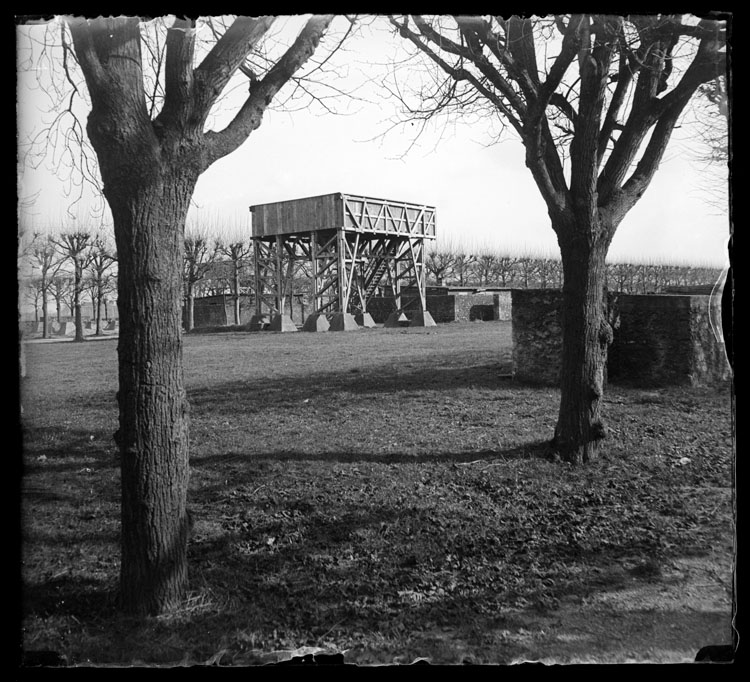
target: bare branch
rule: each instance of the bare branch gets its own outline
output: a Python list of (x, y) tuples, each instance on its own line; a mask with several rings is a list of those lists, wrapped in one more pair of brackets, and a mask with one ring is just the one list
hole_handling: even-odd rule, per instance
[(231, 78), (255, 46), (267, 32), (275, 21), (274, 17), (253, 18), (249, 17), (238, 17), (230, 26), (195, 70), (194, 77), (195, 116), (199, 118), (202, 126), (211, 108)]
[(333, 15), (323, 15), (310, 18), (294, 42), (264, 77), (253, 86), (247, 99), (232, 121), (220, 132), (206, 132), (205, 140), (204, 169), (215, 161), (236, 149), (261, 122), (263, 114), (275, 95), (290, 79), (293, 75), (312, 55), (332, 20)]

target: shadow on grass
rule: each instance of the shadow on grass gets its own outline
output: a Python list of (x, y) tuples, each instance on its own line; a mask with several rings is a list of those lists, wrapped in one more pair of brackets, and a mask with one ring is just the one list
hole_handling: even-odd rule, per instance
[[(483, 461), (494, 462), (517, 460), (548, 459), (551, 453), (550, 440), (532, 442), (497, 450), (478, 450), (470, 452), (432, 452), (428, 454), (409, 454), (389, 453), (379, 455), (372, 453), (342, 452), (320, 452), (306, 453), (290, 450), (272, 451), (261, 455), (223, 454), (195, 455), (191, 456), (190, 464), (192, 469), (211, 468), (219, 465), (244, 464), (260, 464), (266, 462), (302, 462), (311, 461), (345, 463), (367, 462), (385, 464), (454, 463), (458, 464)], [(233, 477), (233, 483), (242, 482)]]
[(224, 410), (229, 407), (261, 397), (265, 400), (275, 396), (278, 402), (293, 403), (312, 398), (317, 394), (328, 395), (332, 393), (371, 394), (388, 394), (420, 390), (444, 390), (448, 388), (505, 389), (520, 388), (507, 375), (509, 368), (497, 363), (470, 367), (437, 367), (426, 365), (415, 370), (410, 362), (409, 371), (393, 366), (383, 368), (376, 372), (370, 369), (363, 371), (353, 368), (347, 372), (343, 371), (287, 377), (278, 380), (240, 381), (227, 382), (206, 388), (188, 389), (188, 398), (195, 409)]
[[(73, 660), (121, 661), (205, 660), (225, 648), (228, 661), (246, 655), (248, 649), (265, 650), (340, 643), (341, 648), (352, 646), (354, 632), (373, 642), (387, 637), (405, 650), (416, 646), (415, 654), (445, 659), (458, 641), (480, 659), (506, 663), (519, 656), (538, 654), (529, 638), (529, 619), (556, 614), (558, 601), (573, 596), (582, 604), (584, 598), (633, 584), (617, 558), (632, 551), (629, 546), (612, 544), (607, 551), (574, 558), (568, 546), (551, 541), (533, 551), (515, 552), (501, 542), (479, 547), (467, 537), (446, 534), (433, 524), (423, 510), (347, 505), (331, 519), (291, 501), (278, 505), (276, 513), (306, 512), (296, 515), (297, 540), (284, 540), (284, 529), (272, 521), (247, 529), (224, 530), (218, 538), (194, 537), (189, 549), (193, 594), (203, 594), (200, 606), (172, 619), (129, 620), (117, 612), (113, 583), (67, 577), (46, 581), (24, 591), (24, 612), (40, 618), (61, 618), (66, 624)], [(674, 623), (688, 640), (681, 644), (697, 648), (707, 643), (689, 640), (711, 623), (718, 628), (726, 614), (623, 608), (591, 613), (589, 621), (579, 620), (573, 630), (580, 638), (566, 641), (565, 655), (595, 656), (618, 645), (609, 638), (608, 619), (619, 618), (618, 632), (632, 624), (645, 651), (663, 645), (663, 637), (674, 635)], [(386, 555), (368, 555), (361, 540), (396, 523), (416, 528), (412, 539), (402, 537), (378, 544)], [(578, 570), (542, 581), (535, 576), (563, 563)], [(450, 553), (475, 563), (473, 569), (458, 566), (449, 570), (445, 562)], [(270, 532), (281, 537), (274, 545), (265, 541)], [(558, 630), (571, 635), (568, 624), (561, 623)], [(666, 583), (657, 570), (652, 579)]]
[(24, 434), (23, 448), (26, 459), (24, 469), (26, 474), (41, 471), (56, 471), (60, 472), (81, 470), (82, 465), (81, 460), (91, 461), (89, 465), (99, 470), (119, 467), (119, 459), (112, 433), (104, 429), (62, 429), (58, 426), (40, 426), (27, 429)]
[(116, 591), (116, 583), (79, 577), (63, 576), (32, 585), (25, 585), (22, 591), (22, 608), (25, 616), (37, 616), (42, 618), (72, 616), (81, 621), (96, 621), (117, 616)]
[(77, 545), (84, 547), (95, 545), (99, 545), (118, 546), (120, 537), (119, 531), (107, 531), (103, 530), (99, 531), (49, 533), (34, 530), (25, 532), (24, 537), (24, 542), (44, 544), (47, 547), (61, 547), (68, 548)]

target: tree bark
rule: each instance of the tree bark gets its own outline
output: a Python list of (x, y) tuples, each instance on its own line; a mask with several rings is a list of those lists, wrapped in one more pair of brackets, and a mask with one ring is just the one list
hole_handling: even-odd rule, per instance
[(119, 385), (118, 400), (120, 427), (116, 435), (121, 457), (122, 515), (120, 599), (124, 610), (141, 616), (169, 611), (183, 599), (187, 584), (188, 405), (184, 389), (182, 365), (182, 328), (184, 226), (191, 197), (200, 174), (217, 160), (237, 149), (260, 124), (264, 112), (277, 92), (312, 55), (333, 16), (310, 18), (293, 44), (264, 77), (252, 85), (247, 100), (225, 130), (204, 132), (206, 119), (227, 83), (273, 22), (273, 18), (237, 18), (197, 67), (193, 68), (195, 27), (190, 20), (177, 19), (168, 31), (163, 109), (151, 120), (144, 89), (139, 18), (66, 19), (92, 102), (86, 130), (99, 161), (104, 193), (112, 212), (119, 266), (118, 279), (119, 342), (118, 347)]
[(188, 408), (183, 381), (181, 319), (184, 226), (190, 200), (201, 171), (198, 140), (178, 127), (174, 130), (152, 125), (145, 104), (142, 78), (139, 21), (133, 18), (97, 19), (90, 26), (85, 21), (71, 20), (71, 29), (93, 102), (86, 129), (99, 161), (104, 193), (111, 210), (118, 256), (118, 314), (119, 428), (115, 436), (121, 456), (121, 548), (120, 603), (124, 611), (137, 615), (156, 615), (174, 609), (184, 597), (187, 585), (187, 490), (189, 473)]
[(194, 306), (195, 296), (192, 283), (188, 282), (187, 285), (186, 308), (185, 331), (192, 331), (194, 327)]
[(44, 288), (42, 298), (42, 338), (44, 339), (48, 338), (49, 333), (48, 330), (49, 325), (48, 314), (48, 303), (46, 293), (46, 285), (42, 284)]
[(157, 614), (176, 606), (184, 594), (187, 583), (187, 544), (188, 522), (186, 504), (189, 471), (188, 450), (187, 402), (183, 383), (181, 323), (183, 226), (195, 182), (164, 173), (151, 186), (128, 192), (129, 187), (104, 188), (112, 212), (119, 257), (118, 298), (119, 321), (119, 428), (117, 439), (121, 454), (122, 485), (121, 602), (125, 611), (144, 615)]
[(239, 264), (236, 260), (233, 265), (234, 271), (234, 279), (233, 283), (234, 293), (234, 325), (241, 325), (240, 292), (240, 268)]
[(75, 272), (74, 287), (74, 319), (75, 333), (74, 342), (81, 342), (85, 341), (83, 330), (82, 316), (80, 294), (81, 294), (82, 278), (80, 262), (76, 261), (74, 265)]
[(102, 297), (102, 293), (99, 289), (96, 296), (96, 302), (95, 321), (96, 319), (95, 334), (97, 336), (101, 336), (101, 319)]
[(605, 437), (605, 429), (601, 416), (601, 403), (605, 387), (607, 350), (612, 340), (612, 330), (605, 312), (606, 301), (604, 284), (606, 256), (609, 244), (604, 238), (595, 236), (599, 230), (586, 229), (566, 237), (559, 237), (564, 275), (563, 286), (561, 380), (561, 399), (558, 418), (553, 441), (554, 450), (567, 462), (578, 464), (590, 461), (596, 457), (600, 442)]

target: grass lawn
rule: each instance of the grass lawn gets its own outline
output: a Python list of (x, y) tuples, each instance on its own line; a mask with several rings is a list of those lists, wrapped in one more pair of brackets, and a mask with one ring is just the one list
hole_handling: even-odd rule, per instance
[(557, 421), (558, 390), (521, 385), (511, 379), (511, 324), (495, 322), (318, 334), (245, 333), (193, 334), (184, 336), (185, 379), (191, 404), (191, 479), (189, 502), (195, 522), (189, 548), (191, 591), (181, 610), (163, 617), (135, 621), (119, 614), (115, 606), (119, 561), (119, 468), (112, 435), (117, 427), (116, 341), (32, 343), (26, 347), (27, 376), (22, 385), (24, 468), (21, 486), (22, 522), (23, 649), (54, 650), (71, 664), (259, 664), (316, 648), (345, 653), (345, 661), (359, 664), (409, 662), (421, 657), (436, 663), (507, 663), (522, 660), (566, 662), (687, 661), (705, 644), (729, 644), (733, 540), (732, 489), (733, 447), (729, 388), (640, 390), (609, 385), (604, 410), (610, 433), (601, 459), (578, 469), (540, 457)]

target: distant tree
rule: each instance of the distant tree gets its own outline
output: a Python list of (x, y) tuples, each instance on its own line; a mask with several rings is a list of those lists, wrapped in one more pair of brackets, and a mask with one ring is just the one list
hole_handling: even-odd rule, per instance
[(39, 278), (33, 277), (27, 277), (23, 283), (21, 294), (26, 300), (31, 302), (34, 308), (34, 319), (35, 323), (38, 323), (40, 319), (40, 306), (42, 298), (40, 282)]
[(628, 266), (625, 264), (616, 262), (607, 264), (608, 278), (610, 283), (609, 287), (612, 291), (626, 293), (630, 290), (627, 288), (628, 278)]
[(475, 263), (476, 279), (477, 283), (482, 286), (488, 286), (492, 283), (498, 256), (490, 247), (482, 247), (477, 251)]
[[(31, 243), (25, 254), (33, 273), (35, 273), (35, 288), (41, 301), (42, 313), (42, 338), (48, 338), (49, 332), (48, 298), (54, 285), (54, 280), (64, 261), (59, 254), (55, 245), (51, 240), (49, 234), (45, 232), (37, 232), (33, 234)], [(58, 305), (57, 318), (59, 323), (59, 307)]]
[(69, 279), (69, 285), (63, 290), (61, 298), (68, 311), (66, 317), (70, 318), (75, 323), (76, 298), (73, 283), (73, 279)]
[(465, 286), (471, 283), (472, 271), (472, 267), (476, 261), (476, 257), (472, 254), (467, 253), (463, 248), (457, 247), (452, 254), (453, 258), (452, 271), (453, 280), (460, 286)]
[(56, 314), (55, 319), (60, 324), (62, 317), (62, 306), (66, 297), (70, 292), (72, 288), (73, 280), (72, 276), (61, 269), (51, 280), (50, 288), (50, 292), (55, 303), (55, 308)]
[(441, 285), (446, 282), (453, 266), (454, 258), (453, 254), (444, 248), (438, 247), (433, 247), (428, 250), (425, 265), (429, 277), (432, 277), (435, 284)]
[(106, 237), (99, 235), (94, 240), (91, 249), (87, 275), (89, 289), (95, 321), (95, 336), (102, 335), (101, 325), (103, 300), (112, 290), (112, 279), (111, 275), (116, 262), (116, 254), (113, 246)]
[(234, 325), (241, 325), (241, 295), (243, 275), (247, 267), (248, 262), (252, 255), (252, 242), (248, 240), (244, 241), (238, 240), (233, 240), (229, 241), (219, 240), (218, 245), (218, 251), (227, 257), (230, 270), (230, 289), (233, 301)]
[(554, 287), (555, 276), (560, 265), (559, 259), (548, 257), (542, 257), (544, 258), (539, 258), (536, 264), (536, 272), (540, 288), (544, 289)]
[(186, 235), (184, 239), (183, 262), (183, 278), (186, 315), (185, 316), (185, 331), (191, 331), (194, 327), (194, 305), (197, 285), (205, 279), (216, 259), (218, 251), (216, 241), (205, 233), (194, 232)]
[(63, 232), (58, 236), (50, 238), (55, 245), (64, 259), (71, 262), (73, 275), (72, 299), (75, 330), (74, 342), (85, 342), (81, 311), (81, 298), (84, 288), (84, 272), (90, 263), (92, 255), (91, 246), (94, 239), (90, 231), (83, 230), (73, 230)]
[(509, 255), (500, 255), (496, 260), (493, 270), (495, 279), (502, 287), (506, 287), (514, 282), (516, 275), (516, 266), (517, 258)]
[(723, 22), (693, 19), (683, 15), (633, 15), (573, 14), (546, 17), (460, 16), (448, 17), (390, 16), (393, 27), (442, 78), (433, 78), (436, 88), (417, 92), (421, 106), (407, 105), (407, 117), (428, 119), (441, 113), (503, 123), (513, 130), (526, 149), (526, 164), (544, 200), (561, 250), (563, 279), (561, 400), (552, 446), (565, 462), (582, 463), (594, 458), (606, 433), (601, 414), (607, 349), (612, 337), (603, 288), (605, 258), (617, 227), (648, 188), (662, 160), (673, 130), (699, 87), (726, 72), (726, 28)]
[(518, 279), (523, 288), (529, 288), (533, 283), (533, 278), (536, 272), (537, 264), (537, 260), (530, 255), (523, 255), (516, 260), (516, 269), (518, 273)]

